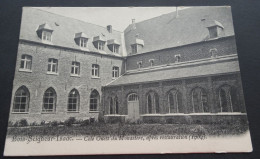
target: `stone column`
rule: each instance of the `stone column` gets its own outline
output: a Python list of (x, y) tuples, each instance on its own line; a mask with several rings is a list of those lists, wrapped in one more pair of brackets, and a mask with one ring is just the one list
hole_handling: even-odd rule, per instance
[(164, 114), (165, 113), (164, 108), (164, 97), (163, 90), (163, 86), (162, 82), (159, 82), (158, 97), (159, 95), (159, 112), (160, 114)]
[(140, 115), (145, 113), (145, 107), (143, 101), (144, 96), (143, 93), (143, 88), (142, 84), (140, 84), (138, 90), (139, 104), (139, 111)]
[(181, 106), (185, 107), (183, 109), (185, 114), (186, 112), (186, 114), (190, 112), (191, 111), (187, 108), (189, 108), (188, 105), (188, 97), (186, 85), (186, 82), (183, 78), (182, 83), (182, 95), (183, 103), (182, 101), (183, 105)]
[(207, 104), (208, 102), (209, 112), (211, 113), (215, 113), (217, 112), (216, 101), (214, 95), (214, 90), (212, 81), (212, 77), (210, 75), (208, 78), (207, 76), (208, 91), (208, 100)]
[(126, 115), (127, 115), (127, 104), (126, 100), (127, 100), (124, 93), (124, 86), (121, 86), (121, 93), (120, 98), (121, 98), (120, 102), (120, 106), (119, 109), (120, 107), (119, 114)]

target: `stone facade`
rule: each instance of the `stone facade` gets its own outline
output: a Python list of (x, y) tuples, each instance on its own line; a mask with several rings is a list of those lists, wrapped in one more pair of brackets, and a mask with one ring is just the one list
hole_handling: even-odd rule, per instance
[[(151, 123), (157, 122), (178, 123), (187, 123), (198, 122), (209, 123), (220, 122), (224, 119), (233, 121), (237, 120), (246, 121), (246, 113), (237, 56), (236, 45), (230, 18), (222, 21), (225, 28), (225, 34), (212, 38), (208, 37), (208, 31), (199, 16), (190, 20), (195, 20), (197, 29), (193, 38), (192, 30), (189, 30), (186, 40), (190, 42), (182, 41), (179, 45), (177, 36), (167, 37), (179, 46), (159, 42), (168, 42), (163, 37), (169, 36), (167, 30), (158, 30), (167, 34), (164, 36), (158, 35), (155, 39), (149, 38), (154, 28), (145, 26), (146, 22), (137, 24), (135, 29), (126, 29), (125, 33), (111, 32), (102, 27), (59, 16), (30, 8), (24, 12), (21, 29), (21, 34), (18, 48), (10, 114), (10, 121), (14, 122), (25, 118), (29, 123), (47, 121), (63, 121), (71, 117), (81, 120), (92, 118), (98, 119), (103, 117), (107, 121), (117, 121), (131, 120), (135, 122), (140, 121)], [(55, 93), (55, 106), (54, 111), (48, 112), (43, 111), (45, 101), (44, 97), (45, 93), (50, 87)], [(131, 39), (136, 39), (138, 31), (138, 38), (144, 39), (142, 46), (146, 52), (138, 52), (134, 55), (124, 51), (129, 49)], [(40, 25), (47, 27), (53, 31), (53, 39), (47, 43), (42, 41), (41, 37), (33, 30)], [(69, 95), (72, 90), (78, 91), (77, 111), (68, 111)], [(76, 33), (89, 40), (84, 49), (80, 48), (72, 37)], [(57, 73), (48, 73), (48, 63), (49, 58), (57, 59), (58, 65)], [(22, 55), (30, 55), (32, 64), (30, 69), (21, 69)], [(172, 31), (171, 25), (175, 25), (172, 20), (172, 14), (167, 14), (160, 23)], [(79, 75), (75, 76), (71, 72), (73, 60), (80, 63)], [(116, 46), (120, 47), (117, 53), (108, 48), (105, 37), (113, 41)], [(26, 111), (14, 111), (15, 101), (20, 106), (24, 106), (23, 100), (25, 100), (28, 107)], [(90, 111), (93, 91), (97, 97), (97, 109)], [(99, 77), (93, 77), (93, 64), (99, 65)], [(95, 46), (93, 42), (97, 37), (104, 45), (102, 50)], [(26, 88), (27, 94), (26, 99), (20, 91), (22, 97), (16, 94), (19, 88)], [(119, 77), (113, 78), (113, 66), (119, 67)], [(218, 8), (217, 11), (225, 18), (229, 17), (222, 12), (228, 8)], [(31, 18), (38, 19), (36, 24), (28, 22)], [(158, 25), (157, 21), (152, 19), (150, 24)], [(43, 24), (42, 20), (36, 16), (40, 16), (48, 22)], [(199, 8), (186, 11), (200, 12)], [(73, 27), (82, 25), (82, 29)], [(127, 35), (123, 42), (122, 35)], [(168, 72), (176, 70), (172, 75)], [(179, 37), (184, 37), (178, 31)], [(209, 10), (213, 17), (216, 15)], [(56, 24), (58, 18), (60, 26)], [(167, 71), (170, 75), (165, 76)], [(125, 49), (123, 43), (127, 44)], [(192, 29), (191, 26), (185, 29)], [(66, 30), (72, 28), (76, 30)], [(156, 76), (152, 73), (157, 72)]]
[[(92, 117), (98, 118), (99, 111), (93, 112), (89, 111), (89, 98), (92, 90), (97, 90), (102, 97), (101, 86), (106, 84), (112, 81), (112, 67), (117, 66), (121, 72), (121, 75), (124, 71), (124, 59), (120, 57), (102, 55), (95, 53), (90, 53), (51, 46), (33, 43), (24, 41), (20, 41), (17, 55), (17, 59), (13, 87), (12, 99), (14, 99), (14, 95), (18, 88), (25, 86), (29, 91), (30, 95), (29, 108), (29, 112), (23, 113), (16, 113), (12, 112), (13, 102), (11, 103), (10, 120), (15, 121), (22, 119), (26, 119), (30, 122), (37, 121), (37, 122), (46, 121), (63, 121), (71, 117), (75, 117), (79, 119), (84, 119)], [(57, 94), (56, 111), (52, 113), (42, 113), (43, 101), (43, 94), (50, 87), (54, 89)], [(77, 112), (67, 112), (68, 98), (68, 94), (73, 89), (78, 90), (80, 96), (79, 111)], [(32, 55), (32, 67), (31, 72), (18, 71), (20, 70), (21, 57), (23, 54)], [(54, 58), (58, 59), (58, 74), (47, 74), (48, 58)], [(76, 60), (76, 61), (80, 62), (80, 74), (78, 77), (71, 76), (71, 63)], [(100, 78), (92, 78), (91, 71), (92, 64), (100, 64)], [(102, 105), (100, 103), (98, 110), (102, 109)]]

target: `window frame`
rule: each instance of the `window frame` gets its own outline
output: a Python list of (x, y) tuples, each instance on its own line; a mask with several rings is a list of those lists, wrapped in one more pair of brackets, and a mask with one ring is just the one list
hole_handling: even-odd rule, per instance
[(175, 56), (175, 62), (178, 63), (181, 61), (181, 56), (182, 55), (178, 54), (176, 55)]
[(80, 37), (79, 40), (79, 46), (82, 48), (86, 48), (89, 46), (87, 45), (88, 43), (87, 44), (88, 40), (87, 38)]
[[(55, 90), (51, 87), (47, 89), (44, 93), (43, 98), (42, 113), (55, 113), (56, 111), (57, 95)], [(48, 109), (45, 108), (45, 105), (47, 105)], [(50, 105), (52, 105), (52, 109), (50, 109)], [(48, 102), (46, 104), (46, 100), (47, 98)], [(47, 96), (46, 94), (48, 93), (49, 95)], [(50, 94), (52, 93), (53, 95), (51, 96)], [(49, 101), (52, 99), (52, 102)]]
[(132, 54), (136, 54), (138, 51), (138, 49), (137, 44), (132, 44), (131, 46), (131, 50)]
[(80, 74), (80, 62), (74, 61), (72, 61), (71, 70), (71, 75), (74, 76), (79, 76)]
[[(80, 96), (78, 90), (74, 89), (72, 89), (69, 93), (68, 97), (67, 112), (79, 112), (80, 102)], [(71, 100), (74, 100), (72, 101), (76, 100), (76, 102), (72, 102), (71, 104)], [(72, 105), (72, 107), (70, 110), (70, 106)], [(70, 96), (73, 95), (75, 96)], [(73, 93), (74, 91), (74, 95)]]
[(112, 69), (112, 79), (115, 79), (119, 77), (119, 67), (117, 66), (113, 66)]
[[(32, 69), (32, 56), (31, 55), (23, 54), (22, 53), (21, 58), (19, 70), (22, 71), (29, 71), (29, 73)], [(28, 68), (26, 67), (29, 66)], [(23, 68), (22, 66), (23, 64)]]
[[(53, 58), (49, 58), (48, 60), (47, 73), (52, 74), (58, 74), (58, 59)], [(55, 70), (53, 71), (54, 66), (55, 66)], [(57, 63), (54, 62), (55, 60), (56, 62)], [(50, 71), (49, 69), (50, 67)]]
[[(12, 113), (29, 113), (30, 96), (30, 93), (27, 87), (23, 86), (22, 86), (20, 87), (16, 90), (16, 91), (14, 95), (13, 102)], [(25, 108), (23, 109), (21, 109), (21, 105), (24, 104), (25, 106)], [(19, 103), (16, 102), (17, 98), (19, 98)], [(22, 102), (23, 98), (25, 98), (25, 102)], [(19, 96), (16, 94), (20, 93)], [(16, 108), (17, 106), (18, 103), (18, 109)], [(22, 92), (17, 92), (19, 91), (24, 91)], [(22, 94), (25, 93), (25, 95)], [(19, 111), (16, 111), (17, 110)], [(24, 111), (21, 111), (22, 110)]]
[(101, 51), (104, 51), (105, 46), (105, 42), (101, 41), (97, 41), (97, 49)]
[(117, 53), (118, 55), (119, 51), (119, 45), (117, 45), (113, 44), (112, 47), (112, 51), (113, 53)]
[(99, 78), (100, 76), (100, 72), (99, 74), (100, 68), (101, 67), (97, 64), (92, 64), (92, 69), (91, 73), (92, 71), (91, 75), (92, 73), (92, 78)]
[(47, 30), (42, 30), (42, 36), (41, 37), (42, 41), (51, 42), (52, 42), (52, 32)]
[[(99, 107), (100, 97), (99, 92), (96, 90), (92, 90), (94, 91), (91, 91), (89, 102), (89, 112), (98, 112)], [(93, 93), (96, 93), (96, 96), (93, 97), (93, 95), (92, 97)]]

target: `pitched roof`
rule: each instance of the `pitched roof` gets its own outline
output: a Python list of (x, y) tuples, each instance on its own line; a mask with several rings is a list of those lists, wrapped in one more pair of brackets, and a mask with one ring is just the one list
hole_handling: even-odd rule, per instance
[[(97, 25), (85, 22), (71, 18), (51, 13), (38, 9), (27, 7), (23, 7), (23, 13), (21, 25), (20, 35), (20, 39), (28, 40), (36, 42), (42, 42), (40, 38), (38, 37), (36, 32), (38, 28), (44, 26), (53, 29), (52, 38), (52, 44), (58, 46), (76, 49), (80, 49), (78, 45), (74, 42), (75, 34), (82, 32), (86, 36), (91, 38), (88, 41), (88, 50), (94, 52), (100, 52), (94, 47), (93, 43), (93, 37), (100, 36), (105, 36), (107, 40), (111, 39), (115, 39), (117, 41), (121, 44), (122, 43), (121, 36), (121, 32), (113, 30), (112, 34), (108, 32), (106, 27), (102, 27)], [(113, 55), (113, 54), (106, 46), (104, 52)], [(122, 49), (121, 47), (119, 54), (122, 55)]]
[(137, 34), (139, 39), (143, 39), (145, 45), (142, 50), (141, 53), (153, 51), (168, 48), (189, 44), (203, 41), (207, 40), (209, 33), (207, 28), (208, 24), (217, 22), (219, 25), (224, 27), (225, 34), (222, 36), (230, 36), (234, 35), (233, 24), (230, 7), (224, 6), (226, 7), (194, 7), (178, 11), (178, 16), (176, 19), (176, 12), (174, 12), (150, 19), (136, 23), (135, 24), (136, 29), (132, 29), (134, 24), (129, 25), (124, 31), (126, 48), (128, 55), (131, 51), (131, 45), (135, 39)]
[(169, 65), (160, 66), (160, 68), (152, 69), (145, 69), (142, 71), (135, 71), (131, 73), (127, 73), (123, 75), (117, 79), (106, 85), (108, 86), (125, 85), (149, 82), (168, 80), (173, 80), (185, 78), (205, 76), (220, 74), (230, 73), (239, 71), (239, 66), (237, 58), (237, 55), (228, 55), (230, 56), (220, 57), (219, 57), (215, 59), (208, 58), (210, 59), (205, 59), (199, 60), (180, 63), (175, 63), (171, 65), (167, 66)]

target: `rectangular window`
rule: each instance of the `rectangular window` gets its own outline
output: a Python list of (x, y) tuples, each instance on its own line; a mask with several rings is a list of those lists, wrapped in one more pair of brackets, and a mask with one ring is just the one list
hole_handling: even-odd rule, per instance
[(92, 77), (99, 77), (99, 65), (95, 64), (92, 64)]
[(48, 61), (48, 71), (47, 69), (48, 72), (57, 73), (58, 71), (58, 60), (57, 59), (49, 58)]
[(117, 45), (113, 45), (113, 53), (119, 53), (119, 46)]
[(23, 69), (27, 70), (31, 70), (32, 62), (32, 56), (28, 55), (22, 55), (20, 68)]
[(104, 50), (104, 47), (105, 43), (101, 41), (98, 41), (97, 45), (98, 43), (98, 50)]
[(176, 55), (175, 56), (176, 59), (175, 62), (180, 62), (181, 58), (180, 54)]
[(116, 78), (119, 77), (119, 67), (114, 66), (112, 70), (112, 78)]
[(87, 39), (85, 38), (80, 38), (80, 44), (79, 42), (80, 47), (82, 47), (86, 48), (87, 46)]
[(132, 53), (137, 53), (137, 45), (131, 45)]
[(71, 70), (71, 74), (75, 75), (79, 75), (80, 73), (80, 63), (78, 62), (73, 61), (72, 64)]
[(140, 62), (137, 62), (139, 70), (141, 67), (142, 69), (142, 61), (138, 61)]
[(49, 31), (44, 31), (46, 30), (42, 31), (42, 40), (47, 41), (51, 41), (51, 37), (52, 33)]

